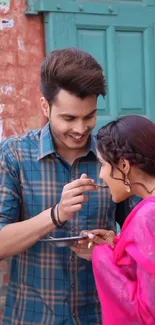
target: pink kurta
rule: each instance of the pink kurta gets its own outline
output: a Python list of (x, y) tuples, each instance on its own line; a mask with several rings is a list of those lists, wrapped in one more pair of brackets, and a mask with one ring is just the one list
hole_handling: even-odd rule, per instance
[(140, 202), (129, 215), (124, 224), (120, 235), (116, 236), (114, 248), (107, 244), (101, 244), (94, 249), (92, 259), (95, 278), (99, 296), (102, 307), (103, 319), (103, 325), (155, 325), (155, 197), (153, 196)]

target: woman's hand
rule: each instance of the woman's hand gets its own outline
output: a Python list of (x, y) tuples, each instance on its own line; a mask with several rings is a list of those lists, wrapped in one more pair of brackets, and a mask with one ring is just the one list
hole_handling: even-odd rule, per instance
[(85, 239), (76, 244), (76, 246), (72, 246), (71, 249), (76, 253), (78, 257), (85, 259), (89, 261), (91, 261), (92, 253), (93, 249), (96, 244), (93, 244), (92, 241), (90, 246), (90, 239), (88, 238), (89, 239)]
[[(91, 239), (91, 236), (89, 235), (95, 235), (93, 239), (92, 240), (93, 244), (98, 244), (107, 243), (111, 245), (113, 248), (114, 246), (114, 239), (116, 235), (114, 231), (110, 230), (102, 229), (97, 229), (93, 230), (91, 232), (87, 232), (87, 235), (90, 236), (89, 238)], [(85, 232), (84, 233), (85, 235)]]
[(100, 244), (107, 243), (114, 247), (114, 240), (115, 234), (112, 230), (98, 229), (94, 229), (96, 230), (88, 231), (82, 231), (81, 234), (83, 235), (87, 235), (88, 237), (88, 239), (86, 239), (80, 240), (76, 246), (70, 248), (78, 255), (78, 256), (85, 259), (90, 261), (91, 260), (92, 252), (95, 246)]

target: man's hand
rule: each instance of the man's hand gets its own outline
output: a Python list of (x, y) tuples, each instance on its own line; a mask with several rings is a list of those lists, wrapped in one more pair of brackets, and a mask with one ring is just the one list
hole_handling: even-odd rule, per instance
[(81, 210), (82, 206), (85, 201), (88, 201), (88, 197), (84, 195), (85, 192), (94, 191), (98, 189), (94, 184), (94, 180), (89, 178), (86, 174), (83, 174), (80, 179), (78, 179), (64, 186), (62, 193), (60, 202), (58, 206), (59, 211), (59, 215), (61, 222), (63, 222), (69, 220), (73, 215), (75, 213)]
[(111, 245), (113, 248), (114, 244), (114, 240), (115, 234), (112, 230), (98, 229), (94, 229), (96, 230), (88, 231), (82, 231), (82, 235), (87, 235), (88, 237), (88, 239), (81, 240), (75, 247), (71, 247), (71, 248), (78, 256), (87, 260), (91, 260), (92, 252), (95, 246), (100, 244), (107, 243)]

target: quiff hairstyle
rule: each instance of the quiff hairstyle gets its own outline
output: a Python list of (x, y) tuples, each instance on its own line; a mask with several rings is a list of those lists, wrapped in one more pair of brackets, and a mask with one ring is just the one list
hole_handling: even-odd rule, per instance
[(82, 50), (75, 48), (66, 48), (64, 49), (56, 50), (52, 52), (46, 57), (41, 66), (41, 86), (42, 92), (45, 98), (50, 105), (53, 102), (61, 89), (65, 90), (78, 97), (84, 99), (88, 96), (93, 95), (100, 96), (98, 95), (106, 96), (106, 80), (101, 65), (97, 62), (95, 58), (88, 53)]

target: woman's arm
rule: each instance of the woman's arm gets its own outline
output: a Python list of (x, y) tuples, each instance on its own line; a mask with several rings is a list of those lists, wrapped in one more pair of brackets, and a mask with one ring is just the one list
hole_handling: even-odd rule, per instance
[[(93, 258), (93, 263), (94, 273), (99, 294), (103, 309), (105, 310), (105, 317), (109, 313), (108, 318), (113, 317), (111, 311), (111, 310), (115, 311), (115, 316), (118, 315), (118, 319), (122, 319), (122, 324), (120, 321), (118, 325), (132, 324), (133, 319), (142, 325), (155, 325), (155, 203), (147, 210), (140, 209), (126, 233), (119, 242), (118, 246), (113, 250), (110, 246), (106, 245), (99, 246), (94, 249)], [(124, 253), (120, 255), (119, 251), (122, 250), (124, 249)], [(127, 319), (128, 323), (123, 323)]]

